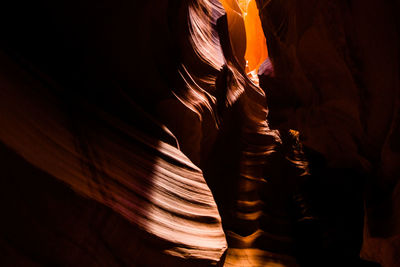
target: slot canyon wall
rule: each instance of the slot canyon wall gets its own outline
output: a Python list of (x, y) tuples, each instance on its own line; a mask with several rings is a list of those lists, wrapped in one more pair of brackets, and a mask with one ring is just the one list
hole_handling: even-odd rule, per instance
[[(384, 265), (395, 266), (399, 264), (398, 250), (399, 237), (399, 148), (396, 140), (400, 137), (399, 126), (399, 21), (395, 15), (399, 8), (399, 1), (290, 1), (283, 4), (279, 1), (257, 1), (266, 36), (272, 64), (266, 64), (262, 81), (267, 91), (271, 123), (278, 128), (298, 130), (302, 136), (302, 142), (310, 151), (310, 163), (315, 165), (310, 172), (326, 181), (316, 181), (320, 190), (323, 185), (336, 188), (330, 193), (326, 192), (333, 200), (326, 200), (336, 207), (331, 210), (340, 213), (345, 209), (340, 203), (340, 198), (346, 199), (346, 193), (339, 188), (350, 187), (353, 182), (366, 187), (364, 193), (366, 207), (364, 240), (362, 256), (380, 262)], [(351, 223), (349, 213), (340, 219)], [(356, 170), (358, 174), (351, 177), (345, 174)]]
[(373, 266), (394, 267), (400, 265), (400, 182), (400, 117), (399, 20), (395, 18), (400, 10), (399, 1), (352, 1), (206, 0), (117, 1), (69, 0), (28, 2), (17, 0), (0, 2), (0, 140), (1, 176), (0, 265), (5, 266), (210, 266)]

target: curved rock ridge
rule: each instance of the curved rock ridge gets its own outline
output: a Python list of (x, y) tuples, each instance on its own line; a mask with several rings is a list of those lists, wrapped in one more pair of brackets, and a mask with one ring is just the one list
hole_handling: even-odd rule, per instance
[[(2, 54), (0, 119), (1, 121), (0, 140), (33, 165), (65, 183), (78, 193), (108, 206), (140, 228), (162, 240), (166, 248), (165, 252), (180, 257), (218, 262), (226, 247), (225, 236), (221, 226), (221, 220), (212, 194), (204, 180), (201, 170), (173, 145), (145, 133), (94, 107), (87, 106), (87, 111), (95, 114), (97, 122), (89, 121), (90, 127), (85, 127), (82, 144), (77, 144), (76, 134), (69, 126), (69, 119), (60, 107), (62, 105), (47, 86)], [(33, 93), (32, 88), (40, 88)]]
[[(398, 24), (389, 8), (400, 6), (377, 0), (366, 1), (196, 0), (123, 1), (101, 0), (42, 0), (27, 2), (17, 0), (0, 2), (0, 157), (6, 164), (1, 182), (2, 209), (7, 216), (0, 223), (1, 265), (17, 259), (19, 263), (32, 262), (46, 265), (143, 266), (202, 266), (206, 265), (249, 266), (359, 266), (365, 203), (367, 213), (362, 256), (390, 267), (399, 265), (398, 250), (399, 143), (396, 138), (399, 134)], [(246, 17), (260, 15), (262, 25), (252, 28)], [(268, 43), (268, 58), (260, 65), (267, 55), (263, 30)], [(258, 70), (259, 82), (253, 70)]]

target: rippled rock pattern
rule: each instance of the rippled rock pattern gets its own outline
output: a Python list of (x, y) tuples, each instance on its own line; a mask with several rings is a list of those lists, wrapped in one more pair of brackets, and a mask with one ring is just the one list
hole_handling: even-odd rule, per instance
[[(150, 1), (71, 0), (26, 2), (15, 0), (0, 3), (0, 113), (1, 207), (5, 215), (0, 224), (0, 265), (135, 266), (341, 266), (357, 266), (361, 247), (363, 257), (391, 267), (399, 264), (398, 182), (399, 173), (399, 54), (398, 47), (399, 25), (394, 16), (400, 5), (383, 1), (298, 1), (174, 0)], [(364, 192), (366, 197), (366, 226), (362, 244)]]

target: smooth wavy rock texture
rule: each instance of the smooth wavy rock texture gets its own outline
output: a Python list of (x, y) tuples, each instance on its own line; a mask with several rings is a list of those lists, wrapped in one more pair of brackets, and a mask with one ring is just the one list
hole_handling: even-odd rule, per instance
[(174, 146), (163, 141), (152, 138), (106, 114), (99, 113), (98, 118), (101, 122), (93, 125), (86, 134), (90, 145), (83, 151), (74, 142), (74, 138), (65, 116), (59, 108), (57, 100), (50, 94), (45, 95), (46, 88), (33, 92), (32, 88), (44, 88), (45, 86), (2, 54), (1, 59), (3, 66), (1, 76), (0, 140), (19, 154), (28, 162), (69, 186), (78, 193), (110, 207), (141, 229), (162, 240), (167, 248), (165, 252), (180, 257), (218, 262), (226, 247), (225, 236), (221, 226), (221, 221), (215, 202), (199, 168), (194, 165), (187, 157)]

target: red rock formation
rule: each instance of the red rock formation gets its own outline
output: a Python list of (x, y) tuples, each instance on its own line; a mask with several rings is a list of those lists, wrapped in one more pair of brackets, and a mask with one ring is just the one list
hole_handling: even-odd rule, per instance
[[(86, 265), (191, 266), (220, 264), (257, 266), (269, 264), (279, 266), (356, 266), (361, 245), (364, 184), (368, 185), (366, 230), (363, 257), (396, 267), (398, 246), (398, 166), (399, 104), (398, 29), (389, 3), (376, 1), (366, 4), (360, 1), (256, 1), (271, 57), (260, 66), (261, 89), (246, 76), (246, 58), (251, 70), (258, 67), (266, 52), (261, 29), (256, 27), (252, 31), (244, 13), (247, 1), (229, 1), (205, 0), (141, 2), (127, 1), (39, 1), (27, 3), (18, 0), (0, 3), (0, 126), (0, 159), (4, 164), (1, 170), (1, 207), (8, 216), (0, 222), (2, 265)], [(247, 19), (255, 18), (255, 3), (251, 1)], [(383, 244), (384, 250), (377, 251), (377, 243)]]
[[(263, 27), (266, 34), (274, 76), (266, 75), (264, 84), (269, 101), (271, 120), (277, 127), (297, 129), (301, 133), (303, 145), (317, 153), (327, 163), (323, 168), (321, 162), (312, 165), (319, 165), (321, 180), (343, 192), (343, 188), (351, 188), (354, 182), (361, 188), (363, 183), (369, 184), (366, 202), (367, 206), (367, 229), (362, 256), (380, 262), (386, 266), (395, 266), (399, 265), (398, 250), (398, 213), (393, 207), (398, 206), (397, 190), (399, 181), (399, 163), (398, 150), (393, 138), (398, 135), (399, 91), (399, 43), (393, 4), (385, 1), (258, 1)], [(331, 196), (338, 202), (331, 201), (333, 205), (340, 206), (339, 202), (344, 201), (344, 205), (338, 211), (343, 217), (351, 199), (337, 192)], [(342, 230), (344, 240), (347, 231), (356, 232), (348, 228), (335, 225)], [(385, 253), (378, 252), (381, 243), (385, 243)], [(354, 187), (351, 195), (355, 196), (360, 189)], [(348, 175), (349, 170), (358, 170), (358, 174)], [(347, 218), (347, 224), (350, 225), (352, 219)], [(329, 172), (336, 174), (329, 178)]]
[[(151, 10), (152, 3), (135, 4), (126, 2), (120, 5), (110, 2), (60, 2), (56, 4), (44, 2), (29, 5), (29, 13), (20, 12), (18, 3), (3, 3), (2, 21), (16, 19), (13, 29), (6, 29), (2, 44), (1, 64), (1, 142), (20, 156), (15, 164), (25, 166), (24, 160), (41, 172), (33, 178), (50, 190), (61, 190), (45, 176), (62, 182), (76, 193), (67, 193), (84, 211), (91, 212), (90, 203), (107, 212), (111, 212), (123, 229), (118, 229), (116, 234), (105, 234), (105, 242), (111, 251), (111, 259), (101, 255), (98, 263), (84, 257), (68, 256), (61, 253), (51, 256), (46, 251), (51, 241), (69, 253), (62, 240), (45, 233), (43, 249), (22, 245), (17, 232), (25, 232), (29, 224), (13, 228), (11, 221), (25, 218), (22, 210), (13, 211), (2, 229), (17, 251), (29, 250), (27, 257), (31, 262), (62, 264), (116, 265), (119, 261), (129, 265), (157, 265), (163, 263), (171, 265), (217, 264), (226, 249), (225, 236), (215, 201), (203, 177), (202, 171), (179, 150), (179, 141), (160, 121), (155, 114), (155, 108), (165, 101), (198, 93), (195, 81), (189, 77), (197, 71), (184, 72), (194, 66), (199, 70), (208, 74), (207, 64), (202, 62), (188, 39), (172, 39), (184, 31), (189, 34), (187, 23), (183, 28), (173, 28), (175, 15), (185, 22), (188, 10), (192, 16), (205, 11), (200, 8), (210, 2), (179, 3), (163, 1), (163, 8)], [(60, 212), (78, 221), (77, 226), (83, 235), (87, 218), (73, 210), (64, 200), (55, 200), (56, 196), (49, 194), (48, 201), (58, 203)], [(52, 224), (66, 233), (75, 232), (71, 225), (44, 219), (32, 212), (29, 217), (36, 221)], [(211, 21), (208, 16), (199, 21), (201, 30), (206, 29), (211, 33)], [(72, 233), (72, 246), (91, 246)], [(42, 229), (34, 228), (26, 240), (36, 239)], [(23, 195), (19, 207), (26, 208), (30, 195)], [(39, 212), (49, 212), (57, 217), (56, 209), (42, 209), (38, 207)], [(94, 236), (95, 247), (101, 248), (101, 237)], [(17, 187), (10, 187), (16, 197), (22, 191)], [(176, 44), (183, 46), (188, 45), (181, 56)], [(39, 194), (44, 188), (31, 188)], [(126, 229), (126, 240), (119, 237)], [(82, 203), (81, 196), (91, 199)], [(26, 24), (37, 15), (38, 19)], [(42, 204), (34, 198), (33, 203)], [(30, 177), (16, 177), (23, 180)]]

